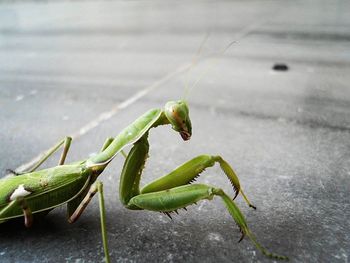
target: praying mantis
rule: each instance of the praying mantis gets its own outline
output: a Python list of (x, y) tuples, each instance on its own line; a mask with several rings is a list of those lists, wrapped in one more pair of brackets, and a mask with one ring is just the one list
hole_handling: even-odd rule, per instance
[[(176, 101), (168, 101), (162, 109), (150, 109), (121, 131), (116, 137), (107, 138), (99, 152), (95, 155), (84, 160), (67, 164), (65, 162), (72, 141), (72, 137), (66, 137), (51, 148), (38, 161), (25, 171), (18, 172), (12, 171), (12, 175), (0, 179), (0, 224), (13, 219), (23, 217), (25, 227), (31, 227), (36, 216), (45, 215), (55, 208), (67, 204), (67, 219), (70, 224), (78, 220), (93, 197), (98, 192), (102, 241), (106, 263), (111, 263), (107, 241), (106, 212), (104, 203), (103, 184), (98, 178), (112, 160), (120, 153), (124, 156), (125, 160), (120, 177), (119, 192), (119, 198), (124, 207), (131, 210), (146, 210), (165, 213), (171, 219), (171, 213), (197, 203), (203, 200), (211, 200), (216, 196), (220, 198), (234, 221), (239, 227), (241, 234), (240, 242), (246, 235), (255, 246), (267, 257), (280, 260), (288, 260), (288, 257), (272, 253), (261, 245), (249, 228), (242, 213), (234, 201), (240, 193), (248, 206), (256, 210), (243, 191), (238, 177), (228, 162), (218, 155), (200, 155), (182, 164), (169, 173), (151, 182), (140, 189), (141, 176), (149, 153), (149, 146), (148, 137), (150, 129), (169, 124), (175, 132), (179, 133), (183, 141), (188, 141), (192, 135), (192, 127), (187, 100), (183, 99)], [(233, 187), (234, 193), (233, 199), (220, 188), (209, 185), (195, 183), (196, 179), (207, 169), (215, 165), (219, 165)], [(61, 148), (64, 147), (57, 166), (48, 169), (36, 170), (52, 155)], [(207, 34), (198, 50), (187, 73), (195, 63), (208, 36)], [(217, 54), (222, 54), (238, 40), (234, 40)], [(193, 89), (206, 72), (204, 72), (197, 80), (191, 88)], [(127, 155), (124, 151), (130, 145), (131, 149)], [(186, 82), (186, 91), (191, 91)]]
[[(99, 200), (102, 240), (106, 263), (110, 262), (107, 240), (106, 220), (102, 182), (98, 181), (98, 177), (105, 169), (112, 160), (128, 146), (133, 146), (125, 158), (120, 178), (119, 193), (121, 203), (127, 208), (133, 210), (146, 210), (162, 212), (171, 217), (171, 213), (205, 199), (211, 200), (216, 196), (222, 199), (229, 213), (240, 229), (242, 234), (240, 242), (246, 235), (252, 242), (264, 255), (276, 259), (287, 259), (287, 257), (271, 253), (258, 243), (255, 237), (249, 228), (242, 213), (233, 200), (240, 194), (249, 206), (254, 208), (243, 191), (238, 178), (231, 166), (219, 155), (200, 155), (181, 165), (168, 174), (153, 181), (140, 189), (140, 182), (143, 169), (148, 156), (149, 148), (148, 136), (151, 129), (163, 125), (170, 125), (174, 131), (178, 132), (183, 140), (190, 140), (192, 133), (192, 126), (187, 102), (183, 100), (167, 102), (163, 109), (152, 109), (143, 114), (123, 130), (114, 138), (108, 138), (103, 145), (99, 153), (85, 160), (69, 164), (65, 164), (66, 157), (71, 144), (71, 138), (67, 137), (50, 149), (43, 158), (27, 171), (4, 178), (0, 180), (0, 223), (19, 217), (24, 217), (24, 225), (29, 228), (33, 223), (36, 215), (45, 214), (57, 207), (66, 204), (67, 206), (68, 221), (72, 223), (77, 221), (95, 194), (99, 193)], [(221, 189), (214, 186), (194, 183), (195, 179), (208, 168), (217, 163), (231, 183), (235, 192), (233, 199)], [(48, 158), (63, 145), (63, 150), (57, 166), (41, 170), (37, 170)]]

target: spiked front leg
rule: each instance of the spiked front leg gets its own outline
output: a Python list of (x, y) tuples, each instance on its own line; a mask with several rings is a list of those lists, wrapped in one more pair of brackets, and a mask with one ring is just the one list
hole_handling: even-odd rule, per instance
[(217, 162), (230, 181), (234, 189), (235, 193), (234, 200), (239, 193), (241, 193), (248, 205), (256, 210), (256, 207), (252, 205), (244, 193), (241, 187), (239, 180), (237, 176), (230, 165), (220, 156), (200, 155), (185, 163), (178, 167), (170, 173), (150, 183), (144, 187), (141, 191), (141, 193), (147, 193), (164, 190), (183, 185), (193, 182), (206, 168), (211, 167)]
[(142, 209), (167, 213), (169, 216), (169, 213), (185, 207), (205, 199), (212, 200), (215, 195), (221, 197), (225, 204), (230, 214), (240, 229), (242, 236), (239, 241), (240, 241), (246, 236), (248, 236), (256, 247), (266, 256), (277, 259), (287, 259), (287, 257), (282, 256), (271, 253), (258, 243), (255, 237), (250, 230), (243, 215), (237, 206), (223, 190), (202, 184), (193, 184), (191, 185), (185, 185), (161, 191), (143, 194), (133, 197), (129, 202), (129, 206), (136, 206)]
[(132, 197), (140, 194), (139, 185), (141, 176), (146, 160), (148, 156), (149, 148), (148, 139), (147, 141), (148, 132), (141, 138), (136, 142), (126, 158), (121, 175), (119, 189), (119, 193), (122, 204), (130, 209), (139, 209), (136, 207), (130, 206), (128, 205), (129, 201)]

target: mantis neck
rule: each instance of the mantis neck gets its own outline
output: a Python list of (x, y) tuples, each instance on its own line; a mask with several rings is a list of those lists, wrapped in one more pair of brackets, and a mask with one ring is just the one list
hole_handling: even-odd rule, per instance
[(114, 139), (110, 145), (104, 150), (93, 157), (89, 158), (86, 162), (86, 166), (94, 170), (99, 171), (103, 170), (123, 148), (134, 143), (146, 134), (148, 133), (151, 128), (161, 125), (169, 124), (169, 122), (165, 115), (163, 110), (159, 109), (152, 109), (147, 112), (141, 116), (128, 126), (121, 131)]

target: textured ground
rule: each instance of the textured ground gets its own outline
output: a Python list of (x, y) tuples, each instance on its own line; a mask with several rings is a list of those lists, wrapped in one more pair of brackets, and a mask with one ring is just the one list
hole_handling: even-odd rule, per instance
[[(248, 208), (239, 196), (237, 201), (259, 241), (272, 250), (289, 256), (292, 262), (348, 262), (350, 254), (350, 117), (350, 6), (348, 1), (274, 1), (182, 1), (178, 2), (148, 1), (47, 2), (0, 4), (0, 174), (4, 177), (6, 168), (15, 168), (29, 161), (66, 135), (76, 135), (68, 160), (79, 160), (98, 150), (106, 137), (114, 135), (149, 108), (163, 106), (166, 101), (183, 97), (186, 80), (185, 70), (207, 32), (210, 36), (202, 52), (204, 56), (220, 50), (234, 39), (240, 40), (224, 54), (203, 59), (188, 75), (192, 84), (203, 72), (208, 72), (189, 96), (194, 135), (190, 142), (183, 142), (168, 126), (154, 130), (150, 134), (151, 151), (143, 182), (148, 182), (198, 154), (220, 154), (234, 166), (248, 195), (258, 208), (256, 212)], [(105, 185), (109, 245), (113, 262), (271, 262), (259, 253), (247, 239), (237, 245), (238, 230), (219, 199), (202, 202), (170, 220), (160, 213), (130, 211), (123, 208), (118, 199), (118, 179), (123, 160), (118, 156), (101, 177)], [(67, 224), (64, 207), (55, 210), (29, 230), (24, 228), (21, 221), (0, 225), (0, 262), (100, 262), (104, 259), (100, 236), (98, 202), (94, 200), (80, 220), (72, 225)], [(221, 187), (232, 193), (227, 181), (217, 167), (203, 174), (199, 181)], [(271, 70), (275, 62), (285, 62), (290, 68), (285, 73)], [(52, 160), (46, 165), (54, 165), (56, 161)], [(110, 113), (110, 119), (102, 121)]]

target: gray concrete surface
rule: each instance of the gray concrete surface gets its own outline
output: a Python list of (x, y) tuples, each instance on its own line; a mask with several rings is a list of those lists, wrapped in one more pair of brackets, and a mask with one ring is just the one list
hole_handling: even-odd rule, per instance
[[(106, 137), (115, 135), (124, 127), (149, 108), (160, 107), (168, 100), (178, 99), (183, 96), (186, 79), (186, 72), (173, 73), (191, 61), (206, 32), (211, 33), (202, 53), (207, 55), (221, 49), (235, 38), (240, 41), (223, 55), (202, 59), (189, 75), (192, 83), (211, 66), (207, 74), (190, 94), (189, 100), (193, 125), (193, 139), (186, 143), (167, 127), (152, 130), (150, 137), (151, 150), (143, 181), (147, 183), (192, 157), (202, 153), (221, 154), (234, 166), (246, 191), (257, 207), (257, 211), (250, 210), (239, 197), (237, 201), (259, 241), (273, 251), (290, 256), (291, 262), (348, 262), (350, 254), (349, 188), (350, 164), (350, 4), (347, 0), (291, 1), (165, 1), (21, 2), (0, 4), (0, 170), (3, 177), (7, 168), (15, 168), (29, 161), (64, 136), (77, 133), (81, 128), (140, 92), (145, 94), (125, 108), (115, 111), (113, 117), (76, 139), (69, 154), (69, 160), (79, 160), (98, 150)], [(162, 214), (124, 209), (118, 200), (118, 179), (123, 159), (117, 158), (100, 178), (105, 185), (109, 245), (113, 262), (271, 262), (256, 250), (248, 239), (238, 244), (239, 232), (220, 200), (202, 202), (170, 220)], [(100, 236), (98, 203), (94, 200), (80, 220), (71, 225), (66, 222), (65, 207), (54, 210), (45, 219), (35, 222), (33, 229), (25, 229), (21, 220), (0, 225), (0, 262), (103, 262), (103, 253)], [(198, 181), (221, 187), (232, 193), (228, 182), (217, 167), (206, 171)], [(286, 62), (291, 69), (286, 72), (275, 72), (270, 69), (275, 62)], [(46, 166), (55, 164), (54, 157)]]

